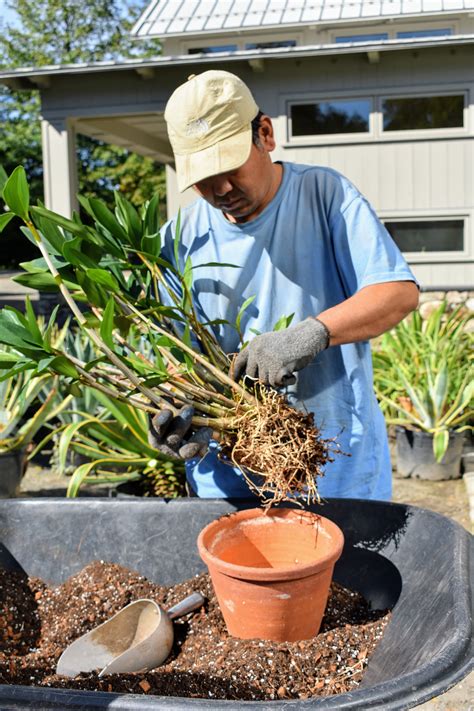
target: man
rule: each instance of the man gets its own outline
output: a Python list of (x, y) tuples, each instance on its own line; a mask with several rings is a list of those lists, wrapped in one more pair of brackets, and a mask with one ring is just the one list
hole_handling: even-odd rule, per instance
[[(332, 169), (271, 161), (275, 141), (271, 119), (260, 112), (247, 86), (237, 76), (219, 70), (192, 76), (173, 93), (164, 112), (175, 160), (180, 191), (192, 186), (200, 198), (181, 214), (182, 258), (191, 257), (193, 264), (219, 263), (239, 266), (204, 267), (196, 271), (193, 296), (202, 321), (224, 319), (233, 324), (245, 299), (255, 297), (241, 321), (247, 348), (237, 357), (235, 377), (250, 376), (284, 389), (291, 404), (312, 411), (324, 437), (336, 437), (347, 457), (339, 456), (327, 468), (318, 488), (323, 496), (333, 496), (389, 499), (391, 495), (391, 470), (385, 424), (373, 392), (369, 340), (394, 326), (418, 305), (418, 288), (409, 267), (369, 204), (349, 181)], [(251, 495), (241, 474), (218, 459), (215, 450), (186, 464), (188, 481), (199, 497)], [(227, 353), (239, 351), (239, 338), (235, 329), (221, 324), (214, 332)], [(174, 219), (164, 227), (165, 249), (170, 255), (175, 223)], [(290, 327), (273, 333), (274, 324), (283, 316), (293, 316)]]

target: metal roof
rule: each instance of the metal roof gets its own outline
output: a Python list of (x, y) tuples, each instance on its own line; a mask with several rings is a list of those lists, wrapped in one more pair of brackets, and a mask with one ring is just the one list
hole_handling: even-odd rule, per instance
[(23, 79), (28, 80), (41, 87), (48, 85), (43, 81), (50, 77), (94, 73), (115, 70), (133, 70), (146, 77), (150, 70), (174, 66), (187, 65), (191, 68), (196, 65), (214, 64), (221, 61), (231, 62), (274, 59), (299, 58), (315, 56), (337, 55), (428, 48), (448, 46), (474, 45), (474, 34), (408, 39), (392, 39), (388, 40), (311, 45), (307, 46), (219, 52), (211, 55), (201, 54), (170, 56), (161, 56), (144, 59), (106, 60), (98, 62), (57, 65), (39, 67), (27, 67), (0, 70), (0, 83), (9, 84)]
[(355, 21), (363, 21), (424, 15), (440, 15), (474, 10), (474, 0), (152, 0), (133, 28), (131, 33), (137, 37), (156, 37), (179, 36), (187, 34), (206, 34), (248, 30), (290, 27), (320, 23), (351, 23)]

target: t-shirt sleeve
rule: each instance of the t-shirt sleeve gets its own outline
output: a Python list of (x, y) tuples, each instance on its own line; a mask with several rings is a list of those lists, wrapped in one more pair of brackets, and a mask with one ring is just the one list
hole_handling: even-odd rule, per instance
[(412, 281), (417, 282), (403, 255), (367, 200), (351, 186), (345, 200), (331, 217), (330, 225), (335, 259), (348, 296), (369, 285), (395, 281)]

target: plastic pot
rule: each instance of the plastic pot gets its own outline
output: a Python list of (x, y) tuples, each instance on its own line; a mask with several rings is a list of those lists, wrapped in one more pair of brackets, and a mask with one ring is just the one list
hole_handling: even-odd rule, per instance
[(18, 488), (26, 470), (26, 450), (25, 448), (15, 451), (0, 453), (0, 498), (10, 498), (16, 496)]
[(335, 562), (340, 557), (344, 542), (342, 531), (332, 521), (307, 511), (299, 511), (289, 508), (273, 509), (265, 513), (262, 509), (256, 508), (224, 516), (205, 527), (198, 537), (198, 550), (208, 568), (220, 608), (230, 634), (240, 638), (256, 638), (278, 641), (295, 641), (312, 638), (318, 633), (326, 605)]
[[(473, 668), (473, 595), (474, 549), (473, 536), (449, 518), (412, 506), (384, 502), (343, 499), (333, 500), (313, 509), (338, 524), (346, 538), (343, 552), (334, 569), (334, 580), (363, 594), (374, 609), (393, 608), (392, 618), (370, 661), (361, 685), (350, 693), (306, 699), (246, 702), (114, 693), (0, 684), (0, 709), (64, 710), (69, 709), (107, 709), (117, 711), (188, 708), (205, 711), (244, 709), (248, 711), (306, 711), (310, 709), (403, 711), (438, 695), (462, 679)], [(252, 502), (185, 498), (168, 501), (153, 499), (40, 499), (0, 500), (0, 566), (38, 576), (51, 583), (60, 583), (83, 568), (86, 564), (99, 559), (122, 564), (163, 585), (173, 585), (205, 570), (195, 544), (200, 531), (210, 522), (228, 513), (255, 506)]]
[(399, 426), (396, 429), (396, 461), (397, 477), (402, 478), (416, 478), (435, 481), (461, 478), (461, 461), (465, 437), (463, 432), (450, 432), (447, 451), (440, 463), (436, 461), (433, 450), (433, 435), (423, 431), (407, 429)]

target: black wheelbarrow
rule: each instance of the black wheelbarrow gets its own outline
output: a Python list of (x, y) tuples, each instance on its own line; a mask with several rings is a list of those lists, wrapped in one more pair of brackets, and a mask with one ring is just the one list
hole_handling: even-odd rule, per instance
[[(409, 709), (448, 689), (462, 679), (473, 668), (472, 611), (472, 576), (473, 544), (470, 534), (450, 519), (426, 510), (406, 505), (356, 500), (338, 499), (312, 509), (337, 522), (345, 534), (345, 548), (333, 574), (336, 581), (363, 594), (375, 609), (393, 608), (392, 618), (368, 665), (363, 681), (356, 691), (328, 697), (289, 701), (226, 701), (123, 694), (8, 685), (0, 685), (0, 709), (109, 709), (127, 711), (168, 708), (229, 709), (233, 708), (296, 711), (307, 709)], [(198, 555), (195, 542), (199, 532), (208, 522), (238, 508), (254, 507), (254, 502), (200, 499), (155, 500), (149, 499), (87, 499), (74, 500), (32, 499), (0, 501), (0, 566), (20, 570), (53, 583), (60, 583), (93, 560), (102, 559), (134, 569), (151, 580), (166, 585), (174, 584), (203, 571), (204, 565)]]

